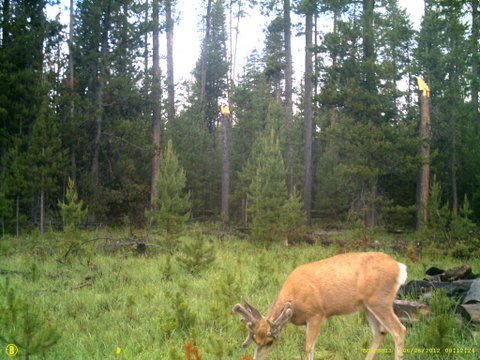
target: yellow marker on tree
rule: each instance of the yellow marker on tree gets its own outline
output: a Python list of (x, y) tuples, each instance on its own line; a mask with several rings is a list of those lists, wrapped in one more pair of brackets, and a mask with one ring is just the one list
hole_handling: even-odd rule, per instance
[(428, 97), (430, 96), (430, 89), (428, 85), (426, 83), (422, 77), (417, 77), (417, 81), (418, 85), (420, 91), (422, 91), (422, 95)]
[(221, 104), (220, 107), (220, 111), (222, 115), (228, 115), (230, 114), (230, 110), (228, 105), (226, 104)]

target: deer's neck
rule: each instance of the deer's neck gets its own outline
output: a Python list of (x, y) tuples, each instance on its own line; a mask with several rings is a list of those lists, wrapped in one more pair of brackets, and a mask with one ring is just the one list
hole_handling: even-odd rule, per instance
[(282, 310), (286, 302), (291, 299), (287, 298), (289, 297), (281, 291), (280, 291), (273, 303), (267, 312), (266, 317), (268, 319), (275, 319), (278, 317)]

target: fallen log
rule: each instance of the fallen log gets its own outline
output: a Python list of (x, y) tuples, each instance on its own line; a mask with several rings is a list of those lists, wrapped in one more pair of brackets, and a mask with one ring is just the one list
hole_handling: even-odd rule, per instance
[(153, 247), (161, 249), (173, 255), (173, 251), (167, 248), (157, 244), (145, 243), (137, 241), (115, 241), (117, 242), (110, 243), (106, 243), (100, 246), (104, 247), (119, 247), (130, 246), (135, 245), (138, 252), (142, 252), (143, 253), (145, 252), (147, 247)]
[(18, 275), (29, 274), (30, 272), (23, 271), (11, 270), (0, 269), (0, 275), (6, 275), (13, 274)]
[(338, 231), (319, 230), (312, 230), (307, 232), (313, 235), (324, 236), (343, 235), (344, 233), (345, 232)]
[(480, 303), (477, 303), (473, 304), (463, 304), (458, 307), (458, 311), (469, 321), (476, 322), (480, 322)]
[(393, 304), (394, 312), (402, 322), (410, 322), (417, 321), (421, 315), (427, 315), (431, 313), (428, 304), (425, 302), (404, 300), (396, 299)]
[(412, 280), (405, 285), (400, 288), (400, 292), (404, 294), (409, 294), (418, 297), (424, 294), (429, 292), (433, 289), (445, 289), (447, 296), (452, 297), (460, 297), (464, 295), (470, 288), (474, 280), (459, 280), (452, 282), (440, 282), (436, 281), (416, 280)]
[(443, 281), (453, 281), (463, 279), (471, 279), (473, 274), (472, 275), (472, 270), (470, 266), (467, 264), (463, 264), (461, 265), (447, 270), (442, 274), (440, 274), (440, 279)]
[(429, 268), (426, 272), (426, 274), (431, 275), (424, 280), (434, 282), (437, 281), (450, 281), (474, 279), (476, 275), (472, 273), (471, 267), (467, 264), (464, 264), (459, 266), (451, 268), (447, 270), (444, 270), (434, 267)]
[(476, 278), (473, 282), (468, 291), (464, 300), (463, 299), (463, 304), (478, 303), (480, 303), (480, 278)]

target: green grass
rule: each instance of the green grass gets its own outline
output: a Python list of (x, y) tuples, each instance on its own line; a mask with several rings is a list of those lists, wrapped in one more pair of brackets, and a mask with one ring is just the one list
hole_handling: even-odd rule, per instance
[[(334, 244), (328, 246), (303, 244), (287, 247), (282, 243), (258, 244), (243, 239), (205, 235), (201, 238), (215, 248), (215, 260), (211, 266), (193, 274), (179, 264), (176, 256), (149, 247), (147, 256), (137, 254), (131, 249), (110, 253), (103, 251), (92, 242), (83, 246), (81, 251), (63, 257), (70, 241), (82, 241), (99, 237), (122, 237), (126, 234), (103, 232), (84, 232), (72, 234), (49, 234), (43, 237), (13, 238), (0, 241), (0, 269), (23, 271), (27, 273), (8, 275), (11, 288), (48, 312), (49, 320), (55, 323), (61, 335), (60, 341), (44, 355), (31, 357), (31, 359), (185, 359), (183, 344), (190, 339), (199, 347), (204, 359), (237, 359), (246, 354), (253, 354), (253, 345), (247, 349), (239, 348), (247, 333), (239, 316), (230, 312), (235, 303), (247, 300), (263, 312), (268, 309), (284, 279), (297, 265), (335, 255), (339, 247)], [(315, 358), (325, 360), (349, 360), (364, 359), (361, 348), (368, 348), (371, 340), (371, 331), (361, 312), (352, 315), (329, 318), (324, 324), (317, 342)], [(386, 244), (394, 240), (381, 233), (371, 236), (385, 246), (379, 248), (408, 266), (410, 279), (423, 279), (425, 269), (431, 266), (447, 267), (459, 265), (462, 261), (441, 255), (433, 250), (425, 250), (419, 262), (413, 263), (406, 254), (395, 254)], [(301, 359), (305, 328), (288, 325), (268, 359), (286, 360)], [(479, 348), (480, 339), (472, 335), (472, 325), (462, 325), (452, 334), (455, 348)], [(410, 349), (422, 348), (428, 320), (424, 319), (407, 327), (406, 347)], [(477, 359), (479, 353), (434, 356), (425, 354), (406, 354), (404, 359)], [(179, 239), (182, 244), (198, 240), (198, 236), (185, 236)], [(475, 271), (480, 272), (480, 259), (468, 261)], [(393, 348), (393, 341), (388, 335), (381, 348)], [(376, 359), (393, 359), (393, 354), (377, 354)], [(0, 341), (1, 360), (7, 343)], [(4, 284), (6, 275), (0, 275), (0, 283)], [(21, 348), (17, 358), (23, 359)], [(161, 237), (157, 236), (154, 240), (161, 243)]]

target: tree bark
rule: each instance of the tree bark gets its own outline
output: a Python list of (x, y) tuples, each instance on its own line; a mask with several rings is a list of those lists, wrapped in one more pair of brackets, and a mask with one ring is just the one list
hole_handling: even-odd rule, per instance
[(305, 23), (306, 36), (305, 55), (305, 78), (304, 101), (304, 182), (304, 209), (306, 213), (308, 222), (309, 224), (311, 220), (312, 184), (313, 175), (312, 164), (313, 136), (313, 125), (312, 102), (312, 75), (313, 71), (312, 54), (312, 41), (313, 19), (313, 13), (307, 13)]
[(159, 42), (159, 36), (160, 30), (159, 17), (160, 7), (159, 0), (154, 0), (152, 4), (153, 34), (153, 78), (152, 97), (153, 103), (152, 126), (152, 145), (153, 151), (151, 177), (151, 194), (150, 203), (152, 208), (156, 208), (156, 200), (158, 196), (157, 186), (156, 185), (160, 169), (159, 166), (159, 162), (161, 153), (160, 149), (161, 135), (161, 86), (161, 72), (160, 65)]
[[(99, 195), (99, 155), (102, 132), (103, 110), (103, 94), (105, 71), (105, 65), (108, 48), (108, 35), (110, 24), (111, 0), (109, 0), (107, 6), (104, 18), (101, 43), (101, 47), (98, 62), (95, 107), (95, 124), (96, 126), (94, 140), (94, 152), (91, 169), (91, 180), (93, 188), (93, 195), (94, 201), (95, 203)], [(96, 221), (96, 216), (95, 211), (92, 211), (90, 215), (90, 221)]]
[(206, 17), (205, 34), (202, 48), (201, 61), (201, 67), (200, 90), (200, 102), (202, 117), (204, 120), (205, 102), (206, 90), (207, 68), (208, 46), (209, 41), (210, 37), (211, 17), (211, 8), (212, 0), (208, 0), (207, 5), (206, 13)]
[(375, 83), (374, 64), (375, 60), (374, 45), (374, 35), (373, 24), (374, 14), (375, 0), (363, 0), (363, 57), (365, 77), (364, 79), (365, 85), (366, 90), (371, 91), (376, 91)]
[(421, 90), (419, 94), (420, 108), (420, 125), (419, 134), (422, 141), (419, 151), (421, 160), (421, 165), (418, 172), (417, 180), (416, 203), (416, 229), (417, 231), (421, 230), (423, 226), (427, 224), (428, 220), (428, 207), (429, 189), (430, 167), (430, 111), (429, 98), (426, 93), (425, 96)]
[[(45, 229), (45, 175), (44, 170), (42, 170), (40, 182), (40, 233), (44, 235)], [(45, 146), (43, 145), (41, 149), (42, 157), (44, 156), (45, 152)]]
[[(40, 190), (40, 234), (44, 234), (45, 230), (45, 214), (44, 197), (45, 193), (44, 189), (43, 184)], [(43, 182), (43, 173), (42, 175), (42, 182)]]
[(478, 110), (479, 104), (479, 92), (480, 88), (479, 75), (480, 77), (479, 70), (479, 51), (480, 23), (478, 12), (479, 0), (471, 0), (472, 10), (472, 30), (471, 34), (472, 52), (472, 77), (471, 90), (472, 104), (474, 120), (474, 129), (477, 136), (480, 132), (480, 119)]
[(172, 16), (172, 0), (167, 0), (165, 3), (166, 27), (167, 47), (167, 89), (168, 97), (167, 118), (168, 122), (172, 123), (175, 118), (175, 97), (174, 74), (173, 45), (174, 41), (174, 22)]
[[(148, 36), (149, 32), (145, 32), (144, 42), (144, 51), (143, 55), (144, 59), (144, 84), (145, 94), (148, 94), (148, 86), (146, 86), (148, 77), (149, 77), (149, 51)], [(144, 18), (145, 24), (149, 24), (149, 0), (146, 0), (145, 5), (145, 20)]]
[(289, 194), (292, 192), (294, 180), (293, 169), (293, 155), (292, 134), (293, 116), (292, 85), (292, 61), (291, 38), (291, 22), (290, 13), (291, 9), (290, 0), (284, 0), (283, 3), (284, 28), (285, 56), (286, 65), (285, 66), (285, 98), (286, 120), (286, 163), (287, 187)]
[(10, 39), (10, 0), (3, 0), (2, 13), (2, 40), (1, 47), (3, 48), (7, 47), (8, 44)]
[(222, 174), (221, 197), (221, 207), (222, 219), (225, 224), (229, 221), (229, 207), (230, 185), (230, 151), (229, 147), (230, 143), (230, 131), (231, 123), (229, 114), (222, 114), (221, 118), (222, 122), (223, 132), (223, 138), (222, 161)]
[(450, 168), (451, 181), (452, 191), (452, 211), (454, 216), (456, 216), (458, 212), (458, 198), (457, 175), (457, 169), (458, 165), (457, 152), (457, 138), (456, 131), (457, 133), (456, 120), (456, 111), (453, 111), (451, 118), (452, 123), (451, 138), (452, 148)]
[(16, 196), (16, 237), (19, 237), (20, 233), (20, 196), (18, 193)]
[[(70, 121), (73, 126), (75, 112), (75, 103), (74, 99), (75, 93), (75, 84), (74, 61), (73, 47), (74, 15), (74, 1), (70, 0), (69, 19), (69, 41), (68, 39), (69, 57), (69, 73), (70, 95)], [(70, 146), (71, 155), (72, 177), (73, 181), (77, 182), (76, 175), (76, 151), (75, 146), (72, 141), (72, 143)]]

